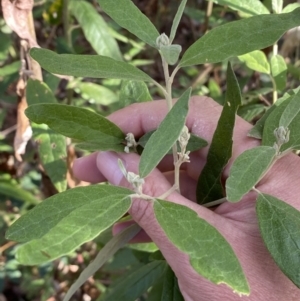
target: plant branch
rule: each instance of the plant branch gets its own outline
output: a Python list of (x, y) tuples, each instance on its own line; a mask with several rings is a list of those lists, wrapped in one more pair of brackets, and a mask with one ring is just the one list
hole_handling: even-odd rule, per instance
[(63, 3), (63, 28), (65, 37), (67, 41), (68, 46), (72, 49), (71, 32), (71, 30), (69, 28), (69, 13), (68, 8), (69, 4), (69, 0), (64, 0)]
[(172, 82), (170, 82), (170, 78), (168, 65), (165, 59), (161, 55), (162, 59), (162, 63), (164, 74), (166, 86), (166, 99), (168, 106), (169, 111), (171, 110), (172, 106)]
[[(173, 78), (170, 78), (169, 72), (169, 68), (168, 64), (162, 55), (161, 54), (162, 63), (164, 74), (166, 86), (166, 99), (169, 111), (171, 110), (173, 105), (172, 100), (172, 82)], [(174, 164), (176, 167), (176, 162), (178, 161), (177, 148), (176, 142), (172, 148)], [(175, 172), (175, 180), (176, 178), (176, 170)], [(176, 73), (172, 72), (175, 74), (173, 75), (174, 77)]]
[(178, 71), (179, 71), (180, 67), (181, 66), (177, 65), (171, 74), (170, 79), (171, 85), (173, 82), (174, 78)]
[(137, 224), (133, 224), (124, 230), (113, 237), (99, 252), (96, 257), (82, 272), (74, 284), (70, 288), (63, 300), (68, 301), (81, 285), (99, 269), (100, 269), (107, 260), (111, 257), (120, 249), (134, 237), (141, 229)]
[(164, 199), (174, 192), (175, 191), (176, 191), (178, 187), (174, 184), (170, 189), (158, 197), (156, 198), (160, 199)]
[(154, 80), (152, 80), (152, 83), (158, 87), (162, 92), (167, 99), (167, 92), (165, 88), (156, 81)]
[(204, 207), (208, 208), (216, 206), (221, 204), (227, 201), (227, 198), (225, 197), (220, 199), (201, 205)]

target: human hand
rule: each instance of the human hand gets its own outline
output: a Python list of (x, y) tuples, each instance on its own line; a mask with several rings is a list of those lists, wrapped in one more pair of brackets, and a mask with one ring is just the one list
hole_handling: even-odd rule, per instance
[[(177, 276), (180, 289), (186, 301), (219, 300), (233, 301), (242, 299), (254, 301), (267, 300), (299, 300), (300, 292), (296, 287), (277, 267), (267, 250), (260, 235), (255, 210), (255, 193), (251, 192), (243, 198), (241, 202), (235, 204), (226, 202), (219, 206), (213, 211), (195, 203), (195, 192), (197, 179), (205, 163), (208, 147), (190, 154), (191, 162), (182, 166), (181, 177), (181, 195), (175, 192), (166, 199), (190, 208), (212, 225), (222, 234), (231, 245), (239, 259), (250, 285), (251, 292), (249, 297), (239, 297), (224, 285), (217, 285), (213, 284), (196, 273), (190, 265), (188, 256), (180, 251), (170, 242), (157, 222), (155, 218), (151, 202), (139, 199), (135, 199), (129, 212), (135, 222), (139, 224), (145, 232), (139, 234), (133, 241), (145, 241), (150, 238), (156, 243)], [(114, 185), (131, 188), (121, 172), (117, 162), (118, 158), (122, 160), (127, 170), (138, 173), (139, 156), (135, 154), (118, 154), (110, 152), (99, 152), (77, 160), (74, 164), (74, 175), (82, 180), (94, 183), (108, 181)], [(256, 187), (260, 190), (282, 199), (300, 211), (300, 204), (297, 200), (297, 188), (299, 184), (298, 172), (300, 168), (300, 160), (296, 155), (291, 154), (277, 161), (272, 169)], [(109, 119), (115, 123), (126, 133), (132, 132), (136, 138), (158, 127), (167, 112), (167, 107), (165, 101), (155, 101), (146, 103), (132, 105), (112, 114)], [(210, 142), (221, 112), (221, 107), (209, 98), (201, 97), (193, 97), (190, 102), (190, 112), (187, 119), (187, 125), (190, 131)], [(143, 189), (143, 193), (157, 197), (172, 187), (173, 175), (173, 157), (168, 155), (147, 178)], [(247, 133), (252, 126), (238, 117), (235, 128), (234, 137), (233, 156), (223, 174), (224, 181), (228, 176), (230, 167), (235, 158), (242, 152), (259, 144), (257, 140), (247, 137)], [(115, 226), (115, 233), (119, 231), (129, 224), (123, 223)]]

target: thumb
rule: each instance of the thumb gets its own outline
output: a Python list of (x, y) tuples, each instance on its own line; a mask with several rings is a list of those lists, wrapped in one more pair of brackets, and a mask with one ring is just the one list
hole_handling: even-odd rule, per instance
[[(111, 152), (99, 152), (97, 158), (96, 163), (100, 172), (111, 184), (125, 187), (132, 189), (131, 185), (125, 178), (118, 164), (118, 159), (121, 159), (127, 171), (138, 173), (139, 156), (136, 154), (118, 154)], [(156, 244), (160, 247), (160, 244), (165, 244), (168, 240), (156, 219), (153, 208), (153, 204), (148, 200), (135, 198), (129, 211), (129, 212), (132, 217), (145, 231)], [(154, 169), (149, 176), (145, 179), (145, 183), (143, 186), (143, 193), (150, 196), (158, 197), (170, 189), (171, 185), (162, 173), (158, 169)], [(172, 192), (166, 199), (172, 202), (183, 205), (197, 212), (200, 217), (206, 220), (211, 224), (216, 226), (217, 221), (220, 222), (215, 213), (210, 210), (199, 205), (185, 198), (176, 192)]]
[[(214, 286), (197, 274), (190, 264), (188, 255), (182, 252), (172, 244), (158, 223), (155, 216), (153, 208), (153, 202), (139, 198), (133, 200), (132, 206), (129, 212), (132, 217), (141, 227), (158, 247), (178, 278), (182, 293), (186, 300), (196, 300), (189, 297), (190, 293), (197, 284), (201, 283), (211, 290)], [(124, 177), (118, 165), (118, 159), (121, 159), (127, 171), (138, 173), (139, 156), (135, 154), (118, 154), (110, 152), (100, 152), (97, 157), (97, 166), (101, 173), (111, 184), (131, 188), (130, 185)], [(148, 195), (157, 197), (171, 188), (170, 184), (161, 172), (156, 168), (145, 180), (143, 187), (143, 193)], [(200, 217), (205, 219), (212, 224), (216, 224), (216, 214), (209, 210), (190, 201), (179, 194), (175, 192), (168, 196), (168, 200), (188, 207), (197, 212)]]
[[(97, 167), (102, 175), (112, 184), (118, 186), (127, 187), (125, 188), (133, 189), (133, 186), (127, 180), (122, 172), (118, 163), (118, 160), (121, 160), (127, 172), (132, 172), (138, 175), (138, 166), (140, 158), (137, 154), (132, 153), (126, 154), (122, 153), (106, 152), (99, 152), (96, 161)], [(143, 193), (152, 196), (157, 197), (165, 192), (171, 188), (171, 185), (161, 172), (157, 168), (145, 179), (145, 183), (143, 186)]]

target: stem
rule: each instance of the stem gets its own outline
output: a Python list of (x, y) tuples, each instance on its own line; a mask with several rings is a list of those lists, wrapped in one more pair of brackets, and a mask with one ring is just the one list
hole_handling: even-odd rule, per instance
[(68, 13), (69, 0), (64, 0), (63, 3), (63, 24), (64, 34), (67, 41), (68, 46), (72, 49), (71, 32), (69, 29), (69, 11)]
[(227, 198), (225, 197), (220, 199), (201, 205), (204, 207), (208, 208), (216, 206), (221, 204), (227, 201)]
[[(166, 86), (166, 99), (169, 111), (171, 110), (173, 105), (172, 100), (172, 85), (174, 77), (179, 69), (178, 65), (172, 73), (171, 77), (169, 73), (169, 68), (168, 64), (162, 55), (161, 54), (162, 63), (164, 74)], [(180, 193), (179, 175), (181, 162), (178, 162), (177, 145), (176, 141), (172, 148), (174, 165), (175, 169), (175, 176), (174, 174), (175, 180), (174, 178), (175, 183), (174, 186), (176, 190)]]
[(251, 189), (259, 194), (261, 194), (261, 190), (260, 192), (257, 188), (254, 187)]
[(154, 197), (141, 193), (142, 194), (136, 193), (135, 194), (131, 194), (130, 197), (133, 198), (137, 198), (146, 200), (151, 201), (155, 199)]
[(209, 19), (212, 13), (213, 7), (213, 3), (214, 2), (210, 1), (207, 3), (207, 7), (205, 17), (204, 28), (203, 32), (206, 33), (208, 31)]
[(152, 83), (158, 87), (162, 92), (167, 99), (167, 92), (165, 88), (156, 81), (154, 80), (152, 80)]
[(174, 192), (175, 191), (176, 191), (178, 187), (176, 187), (175, 183), (170, 189), (158, 197), (156, 198), (160, 199), (164, 199)]
[(182, 161), (181, 160), (177, 160), (174, 164), (175, 169), (174, 172), (174, 178), (175, 176), (174, 182), (174, 186), (175, 186), (177, 191), (180, 193), (180, 167), (182, 163)]
[[(165, 57), (161, 56), (162, 60), (162, 63), (164, 74), (166, 86), (166, 99), (169, 111), (171, 110), (173, 105), (172, 100), (172, 82), (174, 77), (176, 73), (176, 72), (172, 74), (173, 77), (170, 77), (169, 73), (169, 69), (168, 64), (164, 58)], [(172, 148), (174, 164), (175, 165), (178, 160), (177, 151), (177, 147), (176, 143), (175, 143)], [(175, 174), (175, 179), (176, 177), (176, 172)], [(176, 70), (175, 68), (174, 72)]]
[(168, 65), (165, 59), (162, 56), (162, 62), (164, 74), (166, 85), (166, 99), (169, 111), (172, 109), (172, 82), (170, 82), (170, 78)]
[(270, 75), (270, 76), (273, 88), (273, 103), (275, 103), (277, 101), (278, 97), (276, 82), (275, 81), (271, 74)]
[[(273, 77), (271, 76), (273, 75), (270, 75), (273, 87), (273, 103), (275, 103), (277, 101), (278, 97), (278, 95), (276, 83)], [(278, 46), (277, 41), (273, 46), (273, 56), (276, 56), (278, 53)]]
[(170, 79), (171, 85), (172, 85), (174, 78), (178, 71), (179, 71), (180, 67), (178, 64), (173, 71), (170, 77)]

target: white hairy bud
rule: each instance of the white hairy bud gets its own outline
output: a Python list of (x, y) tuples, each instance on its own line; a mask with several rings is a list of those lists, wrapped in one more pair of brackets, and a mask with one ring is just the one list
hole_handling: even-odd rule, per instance
[(120, 168), (121, 171), (126, 179), (133, 187), (136, 193), (141, 195), (142, 193), (142, 187), (145, 182), (143, 178), (142, 178), (138, 175), (132, 172), (127, 172), (127, 171), (123, 163), (119, 158), (118, 160), (118, 164)]
[(185, 148), (187, 145), (190, 138), (190, 134), (188, 129), (185, 125), (178, 139), (181, 149)]
[(157, 37), (156, 42), (156, 44), (159, 49), (163, 46), (167, 46), (170, 45), (169, 37), (164, 33), (162, 34), (161, 35)]
[(130, 149), (131, 148), (133, 147), (135, 151), (137, 144), (135, 140), (134, 135), (132, 133), (128, 133), (125, 138), (126, 142), (127, 140), (127, 145), (125, 146), (124, 151), (127, 153), (129, 153)]
[(280, 147), (283, 144), (288, 142), (289, 141), (289, 137), (290, 133), (289, 129), (282, 126), (280, 126), (274, 130), (274, 134), (277, 141), (277, 143)]

